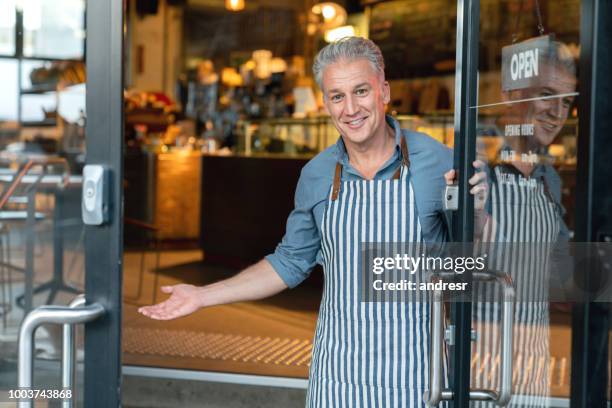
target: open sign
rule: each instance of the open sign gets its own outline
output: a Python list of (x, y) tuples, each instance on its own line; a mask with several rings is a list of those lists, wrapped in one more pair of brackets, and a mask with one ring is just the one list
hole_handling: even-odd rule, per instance
[(513, 81), (524, 78), (528, 79), (534, 76), (538, 76), (538, 58), (539, 50), (536, 48), (512, 54), (510, 64), (510, 69), (511, 77)]
[(548, 35), (533, 38), (519, 43), (508, 46), (502, 48), (502, 89), (506, 91), (525, 88), (533, 86), (540, 74), (541, 59), (550, 45), (550, 38)]

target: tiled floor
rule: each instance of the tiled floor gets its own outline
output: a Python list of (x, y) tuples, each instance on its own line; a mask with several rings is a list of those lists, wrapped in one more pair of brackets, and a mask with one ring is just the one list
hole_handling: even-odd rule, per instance
[[(266, 300), (214, 307), (200, 311), (190, 316), (171, 321), (153, 321), (136, 312), (138, 305), (152, 303), (154, 272), (150, 266), (155, 265), (155, 255), (151, 253), (146, 256), (144, 277), (140, 297), (124, 305), (124, 327), (123, 334), (124, 360), (125, 364), (242, 373), (307, 378), (312, 341), (320, 298), (319, 289), (306, 286), (286, 292)], [(199, 285), (217, 280), (235, 273), (229, 270), (203, 265), (199, 251), (162, 254), (158, 286), (185, 282)], [(124, 280), (124, 293), (128, 296), (134, 296), (138, 293), (139, 263), (136, 254), (130, 254), (126, 259), (126, 272)], [(160, 293), (158, 301), (166, 296)]]

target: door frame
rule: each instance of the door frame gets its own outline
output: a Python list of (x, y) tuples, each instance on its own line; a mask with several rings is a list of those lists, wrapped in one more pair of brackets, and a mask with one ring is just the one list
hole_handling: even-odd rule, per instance
[[(578, 108), (580, 121), (577, 145), (578, 153), (577, 181), (576, 186), (576, 216), (575, 241), (580, 242), (612, 242), (612, 221), (609, 214), (612, 209), (612, 188), (609, 183), (609, 175), (612, 171), (612, 165), (609, 159), (612, 155), (612, 144), (607, 140), (612, 131), (611, 104), (609, 98), (612, 92), (612, 77), (608, 74), (611, 61), (610, 51), (612, 31), (608, 23), (612, 17), (612, 4), (606, 0), (582, 0), (580, 22), (580, 46), (579, 77), (580, 104)], [(606, 407), (610, 397), (606, 392), (611, 380), (608, 376), (608, 348), (610, 324), (610, 303), (585, 302), (572, 306), (572, 325), (570, 407)], [(574, 281), (580, 283), (581, 287), (588, 288), (592, 286), (589, 273), (575, 274)], [(595, 271), (596, 265), (589, 265), (589, 271)], [(576, 272), (584, 272), (576, 267)]]
[[(469, 178), (475, 173), (472, 164), (476, 156), (476, 134), (477, 110), (469, 107), (477, 105), (480, 5), (478, 0), (457, 0), (456, 62), (454, 128), (455, 139), (454, 146), (454, 168), (458, 169), (459, 205), (458, 209), (451, 218), (451, 239), (456, 242), (473, 242), (473, 229), (474, 205), (473, 197), (469, 192)], [(450, 407), (467, 407), (469, 403), (471, 352), (471, 316), (472, 302), (451, 302), (450, 311), (450, 325), (454, 327), (454, 340), (448, 345), (449, 355), (449, 384), (454, 397), (450, 402)], [(471, 280), (469, 272), (462, 277)]]
[(121, 319), (122, 315), (123, 203), (123, 165), (124, 123), (123, 93), (124, 85), (124, 14), (125, 4), (123, 0), (86, 0), (86, 66), (87, 78), (86, 101), (87, 113), (86, 136), (86, 163), (104, 165), (109, 171), (109, 221), (102, 226), (85, 226), (85, 286), (87, 303), (99, 302), (107, 311), (103, 317), (85, 325), (84, 406), (94, 408), (120, 407), (121, 403)]

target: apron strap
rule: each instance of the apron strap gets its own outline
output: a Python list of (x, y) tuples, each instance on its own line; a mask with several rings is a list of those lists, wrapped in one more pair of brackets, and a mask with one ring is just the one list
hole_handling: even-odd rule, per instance
[[(404, 166), (409, 170), (410, 163), (406, 141), (404, 135), (402, 135), (400, 144), (401, 156), (401, 165), (397, 169), (394, 174), (392, 178), (396, 180), (400, 178), (401, 170)], [(339, 194), (341, 182), (342, 165), (338, 162), (336, 165), (334, 178), (333, 183), (331, 200), (333, 201), (337, 200)]]
[(402, 133), (400, 146), (401, 152), (402, 162), (402, 166), (406, 166), (409, 170), (410, 166), (410, 163), (407, 145), (405, 136)]
[(400, 178), (401, 173), (401, 169), (405, 166), (408, 171), (410, 164), (408, 152), (408, 151), (404, 135), (402, 135), (400, 144), (401, 158), (401, 165), (398, 167), (393, 176), (392, 179), (396, 180)]
[(342, 165), (338, 162), (337, 164), (336, 162), (335, 174), (333, 184), (332, 192), (332, 196), (331, 200), (334, 201), (338, 198), (338, 196), (340, 188), (341, 181)]

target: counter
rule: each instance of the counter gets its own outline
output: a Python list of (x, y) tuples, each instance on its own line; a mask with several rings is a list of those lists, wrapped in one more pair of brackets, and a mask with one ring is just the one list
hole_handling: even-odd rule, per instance
[(295, 188), (302, 168), (311, 157), (308, 156), (278, 155), (242, 155), (222, 156), (206, 155), (202, 156), (201, 203), (201, 241), (205, 256), (205, 260), (235, 267), (242, 267), (258, 260), (273, 251), (284, 235), (287, 216), (293, 208)]
[[(163, 240), (190, 240), (197, 241), (200, 236), (200, 199), (201, 171), (200, 167), (201, 153), (187, 150), (160, 153), (133, 151), (126, 153), (124, 190), (125, 194), (125, 217), (151, 224), (158, 228), (157, 238)], [(127, 225), (125, 239), (127, 244), (141, 243), (145, 238), (146, 232)]]
[[(203, 154), (197, 151), (184, 150), (160, 153), (142, 152), (127, 153), (125, 167), (125, 216), (152, 224), (158, 228), (157, 237), (162, 240), (199, 240), (208, 260), (215, 260), (227, 266), (241, 267), (255, 261), (272, 252), (284, 235), (287, 216), (293, 208), (295, 188), (302, 168), (313, 155), (259, 153), (222, 155)], [(126, 226), (126, 242), (145, 240), (144, 232)]]

